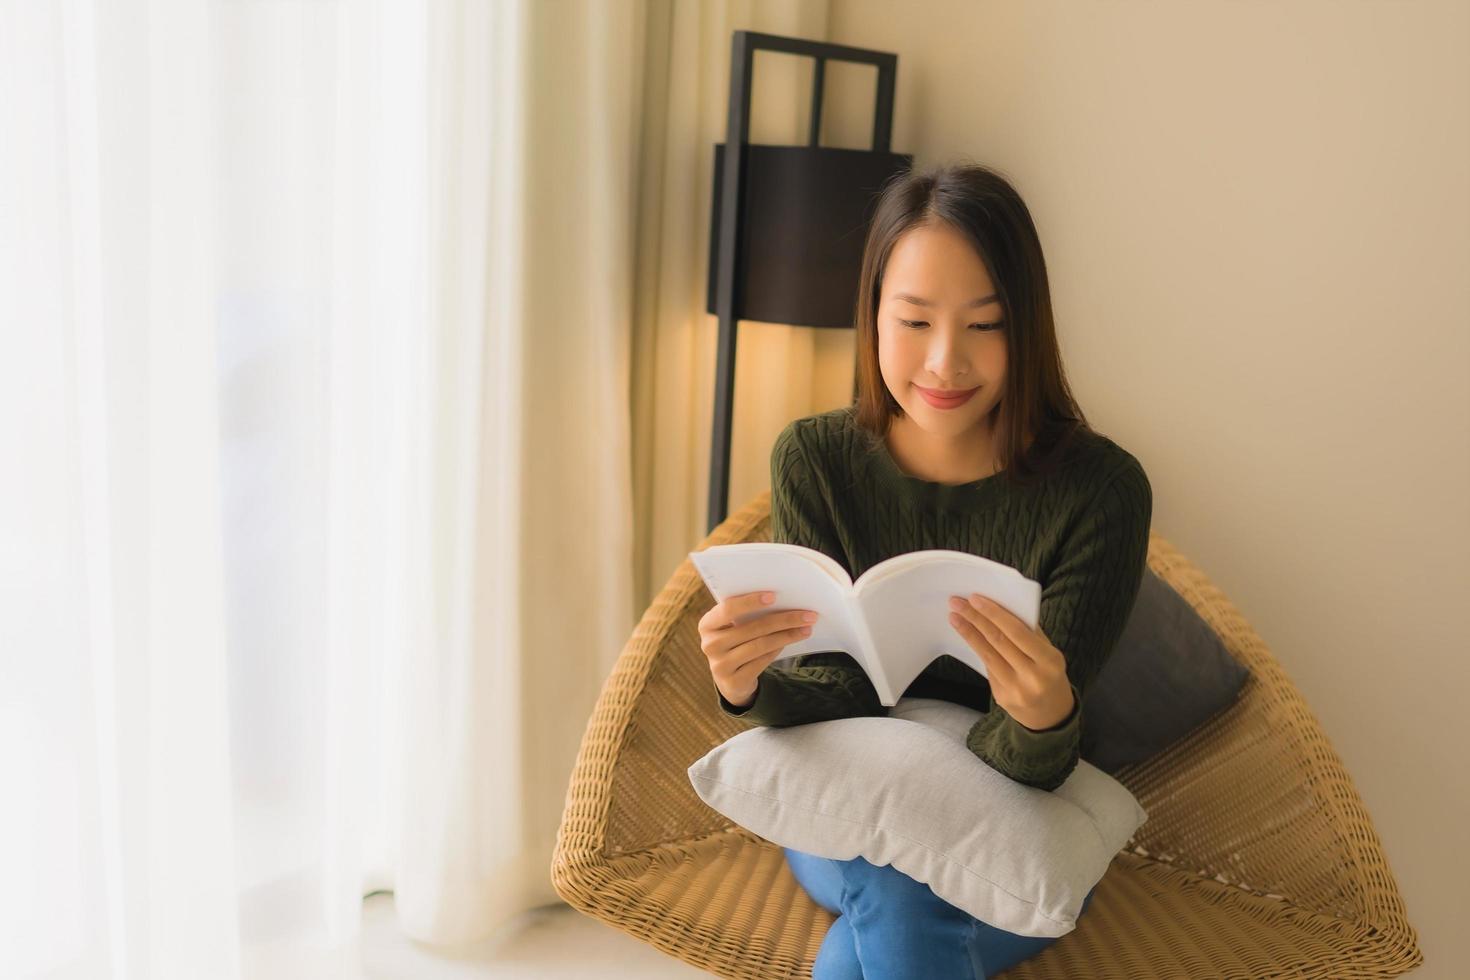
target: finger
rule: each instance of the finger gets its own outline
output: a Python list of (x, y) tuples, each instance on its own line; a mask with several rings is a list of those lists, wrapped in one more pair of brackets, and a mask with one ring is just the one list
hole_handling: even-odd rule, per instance
[(735, 671), (736, 682), (746, 685), (756, 682), (756, 677), (778, 658), (785, 651), (786, 645), (781, 645), (740, 666)]
[(1014, 671), (1020, 671), (1027, 668), (1029, 659), (1015, 649), (996, 626), (967, 601), (951, 598), (951, 615), (957, 616), (980, 636), (984, 640), (994, 656), (1001, 660)]
[[(1024, 636), (1011, 636), (997, 623), (989, 610), (998, 606), (975, 591), (966, 599), (951, 599), (951, 607), (958, 605), (960, 613), (991, 643), (991, 647), (1013, 667), (1023, 673), (1041, 666), (1041, 662), (1029, 648), (1034, 640), (1027, 629)], [(983, 607), (976, 599), (989, 602), (989, 608)], [(1026, 624), (1014, 619), (1024, 630)]]
[(733, 672), (744, 681), (748, 673), (757, 673), (780, 656), (786, 647), (810, 635), (810, 627), (804, 625), (799, 627), (785, 629), (741, 643), (730, 651), (729, 658), (734, 664)]
[(799, 611), (759, 615), (736, 626), (727, 626), (714, 630), (706, 640), (706, 644), (718, 659), (725, 660), (733, 652), (747, 643), (777, 631), (802, 625)]
[(992, 685), (1007, 689), (1014, 685), (1016, 673), (1012, 665), (996, 652), (991, 644), (975, 625), (961, 613), (953, 612), (949, 615), (951, 625), (980, 657), (986, 668), (988, 679)]
[(997, 602), (977, 593), (972, 593), (964, 603), (971, 618), (991, 642), (994, 647), (1019, 669), (1024, 670), (1030, 665), (1040, 664), (1038, 656), (1032, 652), (1034, 638), (1029, 627)]
[(719, 629), (729, 628), (736, 625), (735, 620), (754, 611), (766, 609), (770, 604), (763, 601), (762, 597), (767, 594), (775, 595), (766, 591), (758, 591), (729, 597), (721, 604), (724, 610), (723, 621), (717, 624)]
[(771, 612), (757, 616), (737, 626), (723, 630), (716, 640), (723, 641), (726, 650), (733, 649), (743, 644), (786, 630), (814, 625), (815, 620), (808, 621), (803, 618), (810, 611), (798, 609)]
[(745, 611), (762, 605), (759, 592), (731, 596), (718, 602), (707, 611), (700, 621), (698, 627), (701, 632), (729, 629), (733, 625), (735, 618)]
[(716, 620), (722, 614), (720, 603), (717, 602), (702, 615), (697, 624), (697, 630), (702, 635), (708, 631), (714, 629)]

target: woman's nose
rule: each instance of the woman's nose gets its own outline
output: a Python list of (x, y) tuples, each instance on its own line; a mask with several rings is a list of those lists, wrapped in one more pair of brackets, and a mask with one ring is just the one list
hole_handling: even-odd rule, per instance
[(968, 366), (965, 354), (954, 345), (944, 344), (931, 351), (926, 365), (931, 374), (939, 379), (952, 380), (967, 373)]

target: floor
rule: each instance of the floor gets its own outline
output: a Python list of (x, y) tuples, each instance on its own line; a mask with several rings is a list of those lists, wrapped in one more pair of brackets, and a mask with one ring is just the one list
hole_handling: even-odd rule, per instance
[(363, 976), (369, 980), (572, 980), (584, 980), (594, 976), (602, 980), (706, 980), (715, 975), (689, 965), (564, 904), (527, 911), (496, 936), (452, 954), (416, 942), (403, 936), (396, 928), (391, 894), (378, 894), (364, 901), (362, 949)]

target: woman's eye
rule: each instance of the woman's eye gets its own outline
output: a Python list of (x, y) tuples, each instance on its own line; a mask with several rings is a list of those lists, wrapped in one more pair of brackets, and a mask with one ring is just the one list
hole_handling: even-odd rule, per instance
[[(971, 324), (971, 327), (977, 327), (984, 331), (988, 331), (1000, 329), (1002, 325), (1001, 321), (1000, 322), (982, 323)], [(899, 318), (898, 322), (907, 327), (912, 328), (916, 328), (928, 325), (926, 321), (910, 321)]]

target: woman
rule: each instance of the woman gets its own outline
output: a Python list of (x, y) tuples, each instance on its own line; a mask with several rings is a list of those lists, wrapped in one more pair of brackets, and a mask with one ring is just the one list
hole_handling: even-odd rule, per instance
[[(1014, 780), (1048, 791), (1061, 785), (1078, 763), (1083, 697), (1123, 631), (1145, 569), (1152, 500), (1149, 481), (1137, 458), (1090, 427), (1070, 394), (1060, 360), (1041, 245), (1028, 210), (1012, 185), (990, 168), (960, 165), (900, 174), (882, 192), (867, 236), (856, 312), (859, 394), (854, 405), (793, 421), (777, 438), (772, 454), (771, 540), (808, 546), (838, 559), (855, 579), (879, 561), (912, 550), (939, 548), (970, 552), (1014, 567), (1043, 586), (1037, 630), (980, 596), (952, 596), (950, 624), (987, 666), (988, 679), (952, 657), (938, 657), (905, 692), (905, 696), (946, 699), (984, 711), (965, 740), (976, 757)], [(836, 915), (816, 961), (814, 979), (986, 977), (1034, 955), (1056, 940), (1003, 932), (940, 900), (927, 885), (861, 858), (839, 861), (785, 849), (793, 874), (813, 899)], [(723, 711), (756, 724), (780, 726), (887, 712), (865, 674), (845, 652), (814, 653), (773, 665), (782, 648), (809, 633), (800, 610), (776, 612), (733, 626), (733, 620), (763, 601), (755, 592), (719, 603), (699, 624)]]

